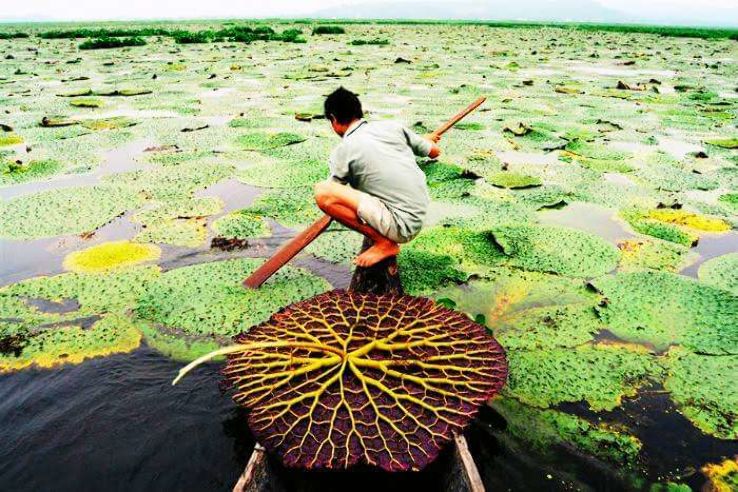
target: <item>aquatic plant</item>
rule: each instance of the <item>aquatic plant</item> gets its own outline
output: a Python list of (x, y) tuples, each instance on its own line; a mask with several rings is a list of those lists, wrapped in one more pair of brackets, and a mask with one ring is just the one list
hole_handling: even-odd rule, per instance
[(551, 226), (524, 225), (516, 226), (492, 227), (491, 232), (495, 240), (509, 260), (509, 264), (533, 271), (550, 272), (577, 277), (596, 277), (615, 270), (620, 255), (617, 249), (597, 236), (573, 229)]
[(232, 336), (268, 318), (271, 314), (284, 306), (324, 291), (331, 286), (324, 280), (299, 268), (287, 267), (281, 270), (258, 290), (244, 289), (240, 283), (263, 262), (257, 259), (237, 259), (202, 264), (170, 270), (149, 285), (139, 301), (136, 312), (139, 317), (191, 335), (209, 335)]
[(259, 195), (252, 205), (244, 210), (258, 216), (270, 217), (279, 223), (288, 227), (299, 227), (310, 224), (319, 218), (321, 213), (315, 205), (313, 189), (309, 186), (269, 191)]
[(26, 163), (0, 159), (0, 185), (21, 183), (35, 180), (53, 175), (60, 171), (62, 166), (58, 161), (52, 160), (32, 160)]
[(401, 281), (406, 292), (416, 295), (427, 294), (445, 285), (465, 282), (471, 275), (463, 271), (455, 258), (446, 254), (433, 253), (416, 249), (405, 248), (401, 250), (398, 260)]
[(159, 248), (153, 245), (132, 243), (127, 241), (116, 241), (103, 243), (89, 248), (71, 253), (64, 260), (65, 269), (78, 272), (91, 273), (101, 272), (157, 260), (160, 256), (161, 252)]
[(732, 138), (728, 139), (718, 139), (708, 140), (704, 143), (714, 146), (727, 149), (738, 149), (738, 138)]
[(700, 232), (724, 232), (731, 229), (731, 225), (721, 218), (708, 216), (683, 210), (663, 209), (644, 210), (640, 209), (621, 210), (620, 214), (637, 232), (686, 246), (693, 246), (697, 244)]
[(383, 38), (375, 38), (373, 39), (355, 39), (350, 42), (350, 45), (354, 46), (375, 45), (381, 46), (385, 46), (390, 44), (390, 40)]
[(506, 393), (529, 405), (544, 408), (564, 402), (586, 401), (593, 411), (610, 410), (620, 405), (623, 397), (634, 396), (640, 387), (658, 378), (661, 369), (645, 347), (629, 346), (613, 344), (585, 344), (572, 349), (568, 348), (509, 352), (510, 375)]
[(664, 385), (681, 412), (697, 427), (704, 432), (722, 439), (738, 439), (738, 388), (735, 384), (735, 377), (738, 372), (738, 355), (714, 355), (696, 354), (680, 347), (672, 347), (668, 352), (665, 364), (668, 373)]
[(80, 98), (75, 98), (70, 101), (70, 105), (75, 107), (88, 108), (100, 108), (105, 104), (102, 100), (94, 98), (88, 98), (78, 97)]
[(573, 447), (576, 452), (588, 457), (593, 456), (607, 463), (621, 466), (632, 467), (637, 463), (642, 444), (637, 437), (629, 435), (613, 426), (601, 423), (593, 424), (580, 417), (557, 410), (543, 410), (525, 405), (512, 398), (495, 398), (491, 403), (491, 407), (499, 413), (506, 421), (506, 430), (513, 436), (531, 445), (538, 451), (544, 453), (555, 453), (558, 445), (570, 451)]
[(507, 350), (533, 350), (555, 348), (575, 347), (590, 341), (604, 326), (596, 317), (593, 309), (600, 297), (586, 289), (583, 281), (547, 274), (520, 271), (499, 267), (485, 273), (485, 280), (473, 280), (466, 286), (446, 288), (435, 293), (436, 298), (452, 301), (455, 308), (465, 312), (472, 318), (482, 320), (494, 332), (496, 337)]
[(251, 133), (243, 135), (238, 138), (238, 142), (245, 150), (262, 151), (284, 146), (297, 144), (305, 141), (306, 137), (292, 133), (284, 132), (276, 133)]
[(87, 359), (119, 353), (132, 351), (140, 345), (141, 333), (130, 320), (122, 316), (108, 315), (96, 322), (89, 328), (72, 325), (47, 328), (37, 333), (29, 334), (25, 337), (20, 348), (20, 354), (0, 354), (0, 373), (20, 370), (29, 367), (48, 368), (63, 364), (78, 364)]
[(726, 459), (720, 463), (714, 464), (707, 464), (700, 469), (708, 479), (708, 483), (704, 489), (710, 492), (731, 492), (738, 489), (738, 457)]
[(540, 178), (512, 172), (501, 172), (484, 178), (492, 185), (502, 188), (513, 189), (520, 189), (534, 187), (542, 185), (542, 181)]
[(426, 299), (407, 296), (381, 296), (336, 290), (290, 306), (263, 323), (236, 337), (236, 344), (200, 358), (181, 370), (176, 382), (195, 366), (217, 355), (226, 355), (228, 361), (223, 373), (235, 391), (233, 400), (249, 409), (249, 425), (259, 442), (278, 455), (288, 467), (345, 469), (358, 464), (374, 465), (389, 471), (420, 470), (435, 459), (442, 447), (467, 425), (484, 402), (500, 390), (505, 382), (507, 369), (503, 350), (485, 330), (465, 316)]
[(711, 259), (701, 265), (698, 274), (701, 281), (707, 284), (724, 289), (738, 295), (738, 253), (732, 253)]
[(643, 240), (637, 239), (623, 241), (617, 244), (621, 254), (620, 268), (624, 271), (651, 270), (677, 272), (686, 266), (694, 257), (687, 247), (677, 244), (665, 241), (647, 239)]
[(600, 318), (617, 337), (630, 342), (651, 344), (656, 350), (662, 350), (673, 344), (679, 344), (693, 351), (704, 354), (738, 354), (738, 331), (734, 330), (736, 316), (738, 316), (738, 298), (728, 292), (679, 275), (661, 272), (635, 272), (603, 277), (591, 283), (606, 299), (596, 308)]
[(12, 133), (0, 133), (0, 147), (5, 146), (17, 145), (23, 142), (23, 138), (21, 136), (11, 132)]
[(212, 225), (213, 230), (220, 236), (228, 238), (239, 238), (246, 239), (260, 237), (266, 237), (272, 234), (269, 226), (264, 217), (252, 213), (245, 209), (228, 214), (216, 220)]
[(28, 239), (57, 236), (67, 234), (78, 234), (95, 230), (126, 211), (139, 205), (144, 199), (134, 191), (122, 187), (109, 185), (99, 185), (90, 187), (71, 187), (25, 195), (0, 203), (0, 237)]

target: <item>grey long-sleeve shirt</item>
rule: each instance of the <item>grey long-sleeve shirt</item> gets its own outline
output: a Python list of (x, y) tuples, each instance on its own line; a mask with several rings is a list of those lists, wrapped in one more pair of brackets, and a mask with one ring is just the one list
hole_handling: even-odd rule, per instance
[(414, 237), (422, 227), (430, 199), (424, 173), (418, 166), (415, 160), (415, 156), (427, 157), (432, 150), (432, 143), (397, 122), (388, 121), (368, 122), (362, 120), (353, 124), (346, 132), (341, 143), (332, 152), (329, 163), (331, 178), (368, 194), (375, 196), (385, 204), (396, 220), (400, 234), (407, 239)]

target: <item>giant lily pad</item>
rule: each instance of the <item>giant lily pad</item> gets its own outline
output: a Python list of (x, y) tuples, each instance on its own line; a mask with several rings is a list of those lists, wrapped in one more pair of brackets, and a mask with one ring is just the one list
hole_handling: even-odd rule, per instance
[(658, 351), (674, 344), (680, 344), (697, 352), (707, 354), (738, 354), (738, 332), (735, 328), (738, 317), (738, 298), (725, 291), (679, 275), (660, 272), (639, 272), (619, 274), (598, 279), (592, 284), (607, 298), (597, 309), (602, 320), (614, 334), (623, 339), (633, 342), (652, 344)]
[(65, 188), (21, 196), (6, 202), (0, 202), (0, 237), (27, 239), (49, 237), (67, 234), (76, 234), (93, 231), (126, 211), (142, 203), (142, 197), (133, 191), (119, 186), (102, 185), (91, 187)]
[(130, 352), (139, 346), (142, 337), (141, 333), (131, 321), (124, 316), (108, 315), (95, 323), (89, 328), (73, 325), (48, 328), (36, 333), (26, 335), (18, 347), (19, 353), (0, 354), (0, 373), (20, 370), (32, 366), (43, 368), (48, 368), (63, 364), (78, 364), (87, 359), (109, 355), (115, 353)]
[(674, 347), (669, 351), (666, 366), (669, 373), (664, 385), (681, 412), (700, 429), (706, 433), (722, 439), (738, 439), (738, 386), (735, 381), (738, 376), (738, 355), (709, 355), (695, 354), (682, 348)]
[(166, 272), (156, 281), (150, 284), (146, 292), (140, 299), (136, 312), (142, 318), (191, 335), (210, 336), (231, 336), (267, 319), (271, 314), (284, 306), (326, 290), (330, 286), (326, 281), (301, 269), (288, 267), (282, 269), (258, 290), (244, 289), (240, 283), (253, 272), (263, 261), (255, 259), (238, 259), (204, 264), (180, 268)]
[(660, 368), (646, 349), (614, 344), (586, 344), (572, 349), (568, 348), (509, 352), (510, 374), (506, 393), (529, 405), (544, 408), (564, 402), (586, 401), (593, 411), (610, 410), (620, 405), (623, 397), (634, 396), (639, 388), (660, 375)]
[(562, 227), (525, 225), (517, 226), (513, 225), (492, 228), (491, 232), (505, 254), (509, 256), (509, 263), (528, 270), (557, 273), (577, 277), (596, 277), (614, 270), (620, 254), (616, 248), (598, 237), (582, 231)]
[(79, 251), (69, 254), (63, 262), (66, 269), (74, 271), (90, 273), (100, 272), (157, 260), (161, 253), (159, 248), (153, 245), (131, 243), (127, 241), (117, 241), (104, 243)]
[(487, 273), (489, 280), (472, 281), (469, 285), (444, 289), (436, 293), (436, 297), (453, 301), (456, 307), (477, 319), (481, 316), (506, 350), (525, 350), (572, 347), (591, 341), (593, 336), (604, 327), (596, 318), (593, 308), (599, 297), (587, 290), (581, 281), (533, 272), (521, 272), (500, 268)]
[(513, 436), (526, 442), (541, 452), (558, 453), (557, 445), (568, 449), (574, 448), (578, 452), (588, 456), (594, 456), (605, 462), (622, 466), (632, 466), (636, 463), (642, 444), (637, 438), (605, 424), (593, 424), (582, 418), (556, 410), (547, 409), (543, 410), (525, 405), (511, 398), (498, 398), (490, 405), (505, 418), (507, 429)]
[(235, 389), (234, 400), (249, 409), (249, 425), (259, 442), (282, 458), (286, 466), (313, 469), (327, 468), (344, 469), (360, 463), (377, 466), (389, 471), (420, 470), (435, 459), (442, 447), (467, 425), (484, 402), (500, 390), (505, 382), (507, 370), (504, 351), (486, 331), (463, 314), (452, 311), (427, 299), (407, 296), (379, 296), (337, 290), (291, 305), (267, 321), (236, 337), (237, 345), (214, 352), (180, 371), (180, 377), (192, 367), (213, 355), (228, 354), (228, 362), (223, 374)]
[(725, 255), (709, 260), (702, 265), (699, 270), (699, 277), (703, 282), (732, 292), (738, 296), (738, 253), (734, 253)]

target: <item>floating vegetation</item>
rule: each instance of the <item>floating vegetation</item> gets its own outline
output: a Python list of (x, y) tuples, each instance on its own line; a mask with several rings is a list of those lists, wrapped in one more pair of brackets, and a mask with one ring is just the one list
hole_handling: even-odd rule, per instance
[(7, 146), (15, 145), (23, 143), (23, 138), (19, 135), (12, 133), (0, 133), (0, 147)]
[(501, 172), (485, 178), (487, 181), (494, 186), (510, 189), (520, 189), (541, 186), (542, 182), (540, 178), (511, 172)]
[(592, 281), (594, 286), (606, 298), (596, 309), (601, 319), (616, 336), (629, 342), (649, 344), (657, 350), (664, 350), (673, 344), (679, 344), (693, 351), (704, 354), (738, 354), (738, 331), (734, 330), (736, 316), (738, 316), (738, 298), (724, 290), (703, 284), (695, 280), (669, 273), (657, 272), (621, 273)]
[(45, 328), (37, 333), (27, 335), (23, 342), (18, 355), (0, 353), (0, 373), (16, 371), (30, 367), (49, 368), (64, 364), (78, 364), (90, 358), (105, 356), (116, 353), (130, 352), (140, 346), (142, 334), (131, 321), (124, 316), (107, 315), (88, 328), (72, 325)]
[(720, 288), (724, 289), (738, 295), (738, 253), (732, 253), (711, 259), (703, 264), (699, 270), (699, 279), (705, 283)]
[(297, 144), (306, 141), (305, 137), (293, 133), (281, 132), (276, 133), (252, 133), (243, 135), (239, 137), (238, 142), (245, 150), (260, 151), (269, 150), (284, 146)]
[(400, 271), (400, 277), (405, 291), (414, 295), (428, 294), (448, 284), (461, 283), (467, 281), (470, 275), (462, 270), (456, 259), (448, 255), (432, 253), (415, 249), (406, 248), (401, 250), (398, 260)]
[(475, 280), (467, 286), (446, 288), (435, 293), (436, 298), (452, 302), (454, 307), (463, 311), (475, 319), (483, 320), (507, 350), (531, 350), (574, 347), (590, 341), (604, 327), (597, 319), (593, 308), (600, 298), (585, 288), (583, 281), (558, 276), (533, 272), (524, 272), (503, 268), (498, 268), (485, 273), (489, 280)]
[(75, 107), (86, 108), (99, 108), (105, 104), (102, 100), (94, 98), (75, 98), (70, 101), (70, 105)]
[(621, 212), (621, 216), (638, 232), (672, 242), (688, 246), (693, 246), (697, 244), (700, 232), (724, 232), (731, 229), (731, 225), (722, 219), (682, 210), (664, 209), (657, 209), (653, 210), (626, 210)]
[(241, 284), (263, 261), (255, 259), (238, 259), (208, 263), (175, 269), (162, 274), (160, 278), (149, 285), (146, 292), (140, 299), (136, 312), (141, 318), (192, 335), (229, 337), (247, 330), (252, 326), (265, 320), (284, 306), (324, 291), (330, 287), (326, 281), (301, 269), (290, 267), (283, 268), (258, 290), (243, 288)]
[(372, 45), (383, 46), (389, 45), (391, 42), (387, 39), (381, 38), (375, 38), (373, 39), (355, 39), (350, 42), (351, 45), (356, 46)]
[(491, 231), (495, 240), (509, 258), (508, 263), (529, 270), (556, 273), (577, 277), (596, 277), (615, 270), (620, 255), (616, 248), (598, 237), (578, 230), (551, 226), (520, 225), (495, 227)]
[(321, 213), (316, 206), (312, 187), (303, 187), (269, 191), (259, 196), (249, 208), (243, 210), (258, 216), (268, 217), (287, 227), (300, 227), (311, 224), (320, 217)]
[(585, 456), (594, 456), (604, 462), (620, 466), (631, 467), (636, 464), (642, 445), (637, 438), (605, 424), (593, 424), (582, 418), (556, 410), (542, 410), (528, 406), (508, 397), (493, 400), (491, 406), (506, 420), (507, 428), (511, 435), (526, 442), (542, 453), (554, 453), (557, 445), (568, 449), (573, 446), (577, 452)]
[(712, 492), (731, 492), (738, 489), (738, 458), (729, 459), (717, 464), (707, 464), (700, 470), (705, 474), (710, 482), (705, 487)]
[(738, 438), (738, 387), (735, 383), (735, 377), (738, 372), (738, 355), (720, 356), (696, 354), (679, 347), (674, 347), (669, 350), (666, 365), (668, 375), (664, 385), (681, 412), (701, 430), (706, 433), (722, 439), (730, 439), (734, 440)]
[(28, 162), (5, 160), (0, 159), (0, 185), (16, 184), (35, 180), (51, 176), (59, 172), (62, 167), (58, 161), (52, 160), (42, 160), (38, 161), (34, 160)]
[(124, 187), (109, 185), (100, 185), (91, 187), (80, 187), (64, 188), (21, 196), (5, 202), (0, 202), (0, 237), (20, 239), (29, 239), (92, 232), (127, 211), (141, 204), (143, 200), (139, 194)]
[(621, 258), (620, 267), (622, 271), (651, 270), (677, 272), (685, 267), (693, 257), (687, 247), (669, 242), (657, 240), (646, 239), (644, 240), (626, 240), (619, 243), (618, 247), (621, 252)]
[(137, 244), (126, 241), (117, 241), (104, 243), (82, 250), (71, 253), (64, 259), (64, 267), (68, 270), (87, 273), (96, 273), (158, 260), (162, 251), (155, 245)]
[(271, 232), (270, 228), (264, 217), (254, 214), (247, 209), (228, 214), (216, 220), (212, 226), (213, 230), (220, 236), (227, 238), (237, 238), (244, 239), (270, 236)]
[(644, 346), (640, 348), (614, 344), (585, 344), (572, 349), (556, 349), (507, 352), (511, 371), (505, 393), (529, 405), (544, 408), (561, 403), (585, 401), (593, 411), (610, 410), (621, 405), (622, 398), (634, 396), (639, 388), (659, 376), (660, 368)]
[(729, 139), (720, 139), (708, 140), (704, 143), (718, 147), (726, 149), (738, 149), (738, 138), (733, 138)]
[[(378, 296), (339, 290), (329, 292), (288, 307), (265, 322), (236, 337), (236, 344), (199, 359), (180, 371), (177, 381), (195, 366), (216, 355), (226, 355), (228, 359), (224, 374), (228, 383), (235, 388), (234, 400), (249, 409), (249, 426), (256, 437), (267, 449), (279, 456), (286, 466), (310, 469), (344, 469), (359, 464), (373, 465), (388, 471), (421, 470), (435, 459), (444, 446), (472, 420), (481, 405), (499, 391), (505, 383), (507, 368), (504, 351), (485, 330), (465, 316), (423, 298)], [(273, 372), (290, 376), (275, 380)]]

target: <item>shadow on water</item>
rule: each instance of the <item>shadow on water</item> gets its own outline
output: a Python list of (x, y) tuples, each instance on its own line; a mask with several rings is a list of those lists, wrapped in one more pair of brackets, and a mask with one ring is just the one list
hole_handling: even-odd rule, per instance
[(32, 370), (0, 377), (0, 421), (14, 425), (3, 425), (0, 434), (0, 463), (0, 490), (181, 490), (186, 491), (229, 490), (242, 470), (254, 443), (245, 428), (245, 419), (229, 398), (218, 389), (218, 365), (202, 366), (176, 387), (171, 387), (171, 380), (181, 365), (146, 347), (131, 354), (112, 356), (54, 370)]

